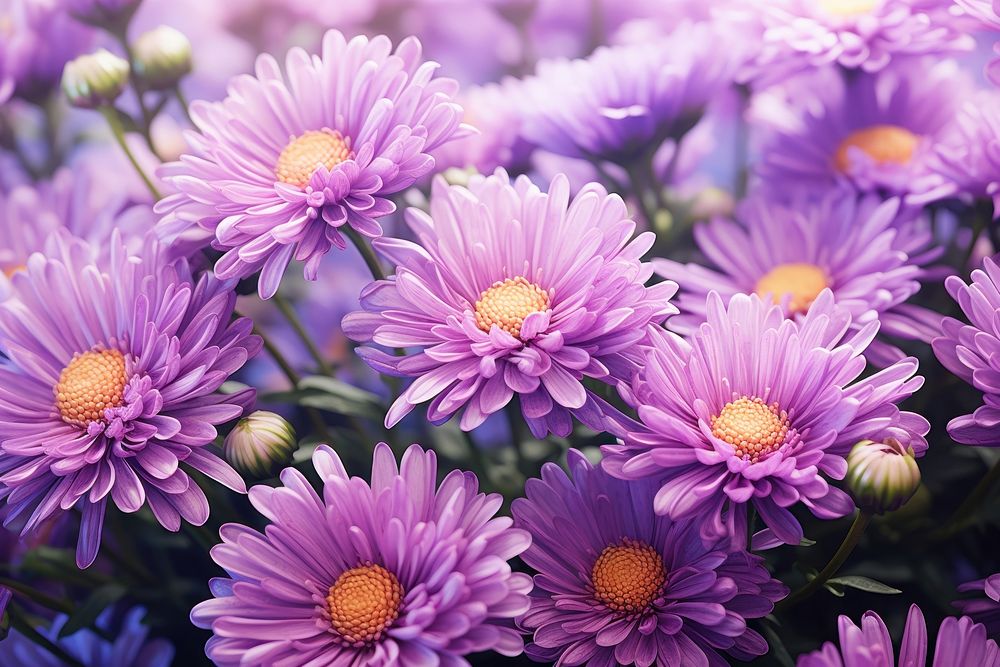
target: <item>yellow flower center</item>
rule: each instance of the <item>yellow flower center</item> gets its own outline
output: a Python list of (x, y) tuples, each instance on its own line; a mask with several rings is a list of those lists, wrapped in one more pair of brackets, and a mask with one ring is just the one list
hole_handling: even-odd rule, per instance
[(870, 13), (873, 10), (878, 6), (880, 0), (818, 0), (818, 5), (822, 11), (829, 15), (840, 18), (851, 18)]
[(521, 328), (527, 316), (535, 312), (543, 312), (549, 308), (549, 294), (538, 285), (527, 281), (524, 277), (519, 276), (514, 278), (496, 282), (482, 293), (475, 305), (475, 314), (477, 325), (482, 331), (489, 332), (492, 326), (496, 325), (516, 338), (520, 338)]
[(804, 313), (824, 288), (829, 286), (827, 275), (820, 267), (807, 263), (790, 263), (778, 265), (760, 278), (755, 287), (755, 293), (760, 296), (771, 295), (773, 303), (780, 304), (786, 295), (790, 296), (788, 307), (791, 313)]
[(644, 612), (660, 594), (666, 581), (666, 574), (660, 554), (647, 544), (626, 538), (619, 544), (606, 547), (594, 563), (591, 576), (595, 597), (608, 608), (621, 614), (629, 615)]
[(343, 572), (330, 588), (326, 599), (332, 627), (349, 644), (356, 645), (378, 641), (398, 616), (403, 596), (403, 590), (395, 575), (379, 565), (365, 564)]
[(275, 174), (278, 180), (302, 188), (308, 184), (313, 174), (321, 165), (330, 170), (336, 165), (353, 157), (353, 153), (350, 148), (350, 141), (339, 132), (325, 129), (317, 131), (307, 131), (299, 136), (292, 138), (282, 151), (275, 167)]
[(849, 149), (854, 148), (860, 149), (878, 164), (893, 164), (904, 165), (909, 163), (919, 143), (919, 137), (905, 128), (893, 125), (876, 125), (853, 132), (841, 142), (834, 157), (834, 166), (842, 173), (846, 173), (851, 167)]
[(717, 416), (711, 417), (712, 435), (734, 446), (736, 456), (755, 462), (761, 457), (779, 449), (785, 441), (790, 428), (788, 414), (780, 409), (777, 403), (765, 404), (760, 398), (743, 396), (726, 404)]
[(14, 274), (26, 268), (24, 265), (12, 265), (4, 267), (0, 270), (6, 278), (12, 278)]
[(63, 421), (76, 426), (86, 428), (90, 423), (103, 420), (104, 409), (121, 407), (127, 381), (125, 359), (119, 350), (100, 350), (76, 355), (63, 370), (54, 391), (56, 400), (56, 404)]

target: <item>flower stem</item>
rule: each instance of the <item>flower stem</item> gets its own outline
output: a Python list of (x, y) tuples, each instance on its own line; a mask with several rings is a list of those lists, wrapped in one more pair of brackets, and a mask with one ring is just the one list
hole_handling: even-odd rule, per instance
[(931, 532), (929, 539), (935, 541), (948, 538), (959, 532), (969, 523), (975, 511), (981, 505), (983, 500), (997, 481), (1000, 480), (1000, 460), (998, 460), (982, 478), (948, 520), (943, 524), (942, 528)]
[(186, 97), (182, 91), (179, 84), (174, 87), (174, 94), (183, 111), (188, 122), (192, 127), (196, 127), (189, 110), (189, 104)]
[(117, 114), (117, 110), (110, 106), (100, 107), (100, 111), (106, 120), (116, 140), (135, 170), (143, 181), (155, 200), (162, 199), (161, 195), (156, 187), (147, 175), (143, 170), (131, 149), (129, 148), (125, 139), (125, 133), (121, 122)]
[(362, 238), (360, 234), (349, 225), (345, 225), (343, 229), (346, 235), (358, 250), (375, 280), (385, 280), (386, 276), (371, 246)]
[(320, 351), (306, 330), (290, 303), (280, 294), (274, 294), (273, 299), (274, 303), (306, 347), (310, 355), (316, 363), (319, 371), (324, 375), (329, 376), (333, 376), (333, 369), (325, 359)]
[(872, 517), (871, 512), (859, 511), (848, 533), (834, 555), (824, 568), (816, 576), (797, 591), (778, 603), (775, 608), (777, 612), (786, 610), (810, 596), (831, 578), (834, 576), (853, 551), (859, 542)]

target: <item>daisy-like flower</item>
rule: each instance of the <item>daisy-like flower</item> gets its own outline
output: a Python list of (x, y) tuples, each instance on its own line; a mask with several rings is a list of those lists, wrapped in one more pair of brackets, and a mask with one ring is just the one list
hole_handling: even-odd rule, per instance
[(512, 183), (500, 169), (492, 177), (473, 177), (467, 189), (435, 180), (429, 214), (410, 208), (406, 218), (419, 243), (393, 239), (377, 239), (374, 246), (397, 267), (395, 277), (373, 283), (361, 294), (362, 311), (348, 315), (343, 322), (344, 333), (355, 340), (409, 351), (401, 357), (370, 347), (360, 349), (367, 362), (382, 373), (416, 378), (391, 407), (385, 421), (390, 428), (420, 403), (430, 400), (427, 418), (438, 425), (462, 409), (461, 429), (473, 429), (519, 394), (521, 411), (535, 436), (570, 434), (572, 413), (592, 428), (605, 428), (600, 402), (582, 385), (582, 378), (628, 378), (634, 365), (631, 355), (649, 323), (658, 324), (675, 311), (669, 300), (677, 286), (668, 282), (646, 288), (653, 267), (639, 260), (654, 240), (648, 232), (632, 238), (635, 227), (621, 198), (594, 184), (586, 185), (571, 202), (568, 178), (557, 175), (546, 194), (523, 176)]
[(95, 198), (92, 179), (65, 169), (59, 169), (51, 180), (29, 185), (16, 186), (6, 193), (0, 190), (0, 301), (11, 293), (10, 277), (25, 266), (31, 253), (43, 251), (48, 237), (62, 228), (79, 238), (86, 240), (102, 256), (108, 256), (112, 234), (116, 228), (132, 250), (138, 250), (146, 233), (152, 229), (155, 219), (151, 208), (146, 205), (131, 205), (126, 197), (118, 195), (106, 197), (103, 192)]
[(787, 320), (780, 307), (753, 295), (734, 295), (727, 305), (716, 292), (709, 293), (706, 320), (688, 341), (661, 330), (651, 330), (647, 359), (626, 395), (645, 427), (632, 429), (619, 444), (606, 446), (604, 465), (614, 475), (629, 479), (657, 476), (665, 479), (654, 500), (655, 511), (677, 520), (700, 515), (705, 536), (728, 534), (737, 542), (745, 540), (747, 508), (753, 506), (770, 531), (759, 540), (798, 544), (803, 536), (802, 528), (789, 508), (799, 502), (820, 518), (831, 519), (849, 514), (855, 506), (845, 492), (830, 485), (823, 475), (842, 480), (847, 470), (846, 457), (854, 443), (865, 439), (881, 441), (891, 437), (922, 455), (929, 423), (917, 414), (901, 412), (896, 405), (922, 385), (915, 359), (906, 359), (858, 382), (866, 364), (863, 353), (879, 327), (871, 321), (845, 340), (852, 321), (848, 312), (835, 306), (832, 292), (824, 289), (801, 319)]
[(77, 564), (88, 567), (97, 556), (108, 499), (124, 512), (135, 512), (147, 503), (162, 526), (177, 531), (182, 518), (194, 524), (204, 524), (210, 511), (207, 498), (184, 469), (194, 469), (238, 491), (246, 492), (240, 475), (207, 447), (215, 440), (216, 426), (238, 417), (252, 399), (252, 391), (231, 396), (217, 393), (223, 382), (261, 348), (261, 340), (251, 334), (252, 323), (246, 319), (231, 320), (236, 297), (231, 287), (208, 276), (195, 281), (184, 261), (170, 263), (153, 240), (137, 255), (128, 254), (116, 234), (107, 262), (94, 262), (94, 250), (64, 233), (50, 238), (44, 255), (36, 252), (13, 278), (14, 295), (0, 306), (0, 340), (9, 360), (0, 367), (0, 493), (9, 507), (6, 523), (27, 515), (22, 534), (29, 534), (49, 516), (76, 506), (82, 514), (77, 550)]
[(992, 199), (994, 208), (994, 217), (1000, 217), (1000, 93), (982, 91), (962, 106), (949, 132), (937, 147), (932, 169), (943, 175), (951, 186), (947, 193), (966, 195), (977, 198)]
[(370, 485), (360, 478), (349, 478), (338, 456), (326, 446), (317, 447), (312, 462), (324, 486), (320, 497), (300, 472), (290, 467), (281, 474), (282, 487), (256, 486), (249, 491), (253, 506), (272, 523), (262, 533), (243, 525), (227, 524), (221, 530), (222, 543), (212, 549), (212, 558), (231, 575), (211, 581), (214, 598), (196, 605), (191, 615), (194, 624), (213, 631), (205, 651), (217, 665), (281, 664), (286, 665), (467, 665), (464, 655), (491, 649), (508, 656), (522, 653), (524, 643), (512, 620), (528, 610), (529, 575), (513, 573), (507, 561), (526, 549), (531, 538), (505, 517), (494, 517), (503, 502), (502, 496), (480, 494), (476, 475), (453, 469), (437, 487), (436, 455), (413, 444), (405, 453), (398, 469), (390, 448), (383, 443), (375, 448)]
[(877, 72), (901, 57), (973, 50), (975, 43), (952, 12), (953, 0), (771, 0), (759, 4), (758, 17), (763, 29), (763, 39), (760, 51), (744, 75), (763, 85), (768, 85), (801, 71), (836, 64), (847, 69)]
[[(707, 294), (715, 290), (726, 302), (735, 294), (757, 294), (779, 304), (787, 317), (802, 318), (823, 289), (831, 288), (836, 304), (850, 312), (852, 319), (851, 333), (855, 333), (877, 315), (882, 335), (928, 342), (940, 334), (941, 314), (905, 302), (920, 290), (920, 282), (941, 273), (925, 266), (944, 250), (936, 246), (928, 226), (910, 212), (901, 213), (898, 199), (883, 201), (875, 196), (860, 197), (838, 189), (817, 200), (808, 199), (789, 206), (760, 196), (744, 201), (734, 221), (718, 218), (694, 228), (695, 241), (709, 264), (683, 264), (667, 259), (653, 259), (656, 272), (683, 286), (676, 303), (682, 314), (670, 319), (668, 328), (684, 335), (692, 334), (705, 319)], [(879, 338), (864, 353), (871, 363), (884, 367), (906, 356), (892, 342)]]
[(414, 38), (405, 39), (394, 51), (388, 37), (356, 37), (348, 42), (339, 31), (330, 30), (323, 39), (321, 57), (311, 57), (297, 47), (288, 53), (284, 77), (276, 60), (268, 54), (258, 57), (254, 76), (242, 75), (231, 81), (228, 98), (218, 103), (194, 102), (190, 109), (199, 133), (189, 134), (193, 153), (161, 167), (160, 176), (177, 191), (159, 202), (156, 210), (165, 216), (159, 226), (161, 236), (171, 240), (195, 228), (218, 249), (226, 252), (214, 268), (219, 278), (243, 278), (260, 271), (259, 292), (264, 299), (274, 295), (284, 271), (292, 259), (305, 262), (305, 278), (315, 280), (320, 260), (333, 246), (343, 249), (347, 244), (339, 228), (346, 224), (368, 238), (382, 234), (378, 219), (396, 210), (388, 196), (406, 188), (435, 167), (429, 152), (460, 134), (461, 108), (451, 100), (458, 83), (434, 75), (437, 63), (421, 61), (421, 44)]
[(521, 558), (537, 572), (530, 610), (518, 622), (534, 636), (525, 653), (537, 661), (577, 665), (725, 665), (725, 656), (747, 661), (768, 651), (766, 640), (747, 626), (747, 620), (770, 614), (775, 602), (787, 594), (787, 587), (771, 577), (762, 559), (743, 550), (729, 551), (723, 542), (704, 542), (692, 521), (677, 522), (652, 512), (656, 485), (649, 481), (621, 481), (592, 466), (583, 455), (571, 449), (568, 458), (571, 477), (553, 463), (544, 465), (541, 478), (527, 481), (524, 498), (513, 501), (515, 524), (531, 533), (532, 544)]
[(598, 48), (588, 59), (543, 61), (535, 76), (525, 81), (524, 137), (542, 148), (561, 155), (590, 159), (597, 158), (628, 164), (639, 154), (657, 146), (669, 138), (678, 139), (699, 120), (708, 102), (720, 91), (732, 83), (740, 52), (739, 41), (730, 41), (725, 49), (715, 48), (722, 35), (716, 27), (707, 23), (685, 23), (671, 35), (656, 43)]
[(947, 290), (969, 320), (970, 325), (950, 317), (943, 321), (943, 336), (932, 340), (932, 347), (938, 359), (948, 370), (983, 393), (983, 405), (972, 414), (953, 418), (946, 428), (954, 441), (965, 444), (1000, 447), (1000, 431), (996, 428), (1000, 420), (1000, 375), (997, 368), (1000, 358), (996, 351), (1000, 345), (1000, 326), (997, 314), (1000, 310), (1000, 267), (992, 258), (985, 258), (982, 269), (973, 270), (970, 285), (956, 276), (949, 277), (945, 283)]
[[(954, 0), (967, 14), (980, 22), (984, 28), (994, 31), (1000, 31), (1000, 0)], [(999, 55), (986, 65), (986, 75), (995, 85), (1000, 86), (1000, 40), (994, 44), (994, 52)]]
[(888, 629), (878, 614), (870, 610), (863, 615), (860, 628), (844, 615), (839, 617), (839, 646), (829, 641), (820, 650), (799, 657), (796, 667), (896, 667), (920, 667), (928, 664), (932, 667), (1000, 667), (1000, 652), (996, 643), (987, 638), (985, 628), (968, 617), (945, 619), (940, 626), (931, 663), (926, 663), (929, 645), (926, 623), (922, 612), (916, 604), (910, 607), (897, 661)]
[(799, 78), (782, 93), (791, 100), (802, 98), (810, 100), (804, 104), (791, 103), (795, 113), (788, 117), (770, 119), (773, 132), (764, 142), (756, 171), (766, 188), (776, 193), (786, 192), (790, 185), (823, 191), (838, 183), (848, 184), (860, 191), (926, 196), (944, 185), (944, 179), (929, 166), (936, 147), (947, 133), (959, 109), (972, 93), (971, 81), (959, 70), (955, 61), (919, 62), (886, 68), (877, 74), (861, 74), (850, 77), (837, 72), (828, 71), (814, 77)]
[(952, 604), (960, 610), (963, 615), (968, 616), (978, 623), (982, 624), (987, 628), (987, 632), (993, 635), (1000, 633), (1000, 573), (995, 573), (983, 579), (967, 582), (960, 585), (957, 590), (961, 592), (967, 592), (976, 591), (981, 596), (962, 600), (957, 600)]
[[(174, 657), (174, 648), (166, 639), (149, 639), (149, 629), (142, 621), (146, 613), (143, 608), (137, 607), (126, 612), (119, 625), (114, 622), (112, 607), (107, 609), (98, 616), (95, 622), (96, 627), (108, 634), (113, 634), (114, 639), (107, 639), (89, 628), (85, 628), (65, 637), (61, 637), (60, 633), (70, 618), (60, 613), (47, 627), (37, 627), (39, 633), (58, 646), (85, 667), (169, 667)], [(67, 663), (16, 630), (11, 630), (7, 638), (0, 643), (0, 667), (62, 667)]]

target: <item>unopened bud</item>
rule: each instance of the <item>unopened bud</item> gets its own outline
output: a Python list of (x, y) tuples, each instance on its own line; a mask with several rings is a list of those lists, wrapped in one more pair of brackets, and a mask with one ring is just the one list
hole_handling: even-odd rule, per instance
[(132, 67), (137, 78), (147, 90), (162, 90), (171, 88), (192, 70), (191, 45), (187, 37), (177, 30), (168, 26), (160, 26), (141, 35), (133, 44), (133, 60)]
[(290, 461), (292, 455), (296, 448), (296, 437), (294, 429), (288, 421), (276, 413), (258, 410), (246, 417), (241, 419), (225, 439), (223, 448), (227, 460), (240, 472), (255, 478), (269, 477)]
[(72, 106), (84, 108), (95, 108), (113, 103), (124, 90), (129, 80), (129, 66), (127, 61), (104, 49), (100, 49), (96, 52), (78, 57), (65, 65), (62, 78), (62, 88)]
[(921, 475), (912, 450), (890, 437), (883, 443), (867, 440), (857, 443), (852, 449), (847, 458), (848, 469), (846, 479), (848, 491), (860, 510), (880, 514), (897, 510), (912, 497), (920, 485)]

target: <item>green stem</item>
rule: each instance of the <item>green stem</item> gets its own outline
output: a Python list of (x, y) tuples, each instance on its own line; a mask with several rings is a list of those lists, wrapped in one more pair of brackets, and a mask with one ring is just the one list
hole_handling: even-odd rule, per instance
[(853, 551), (859, 542), (872, 517), (871, 512), (859, 511), (848, 533), (834, 555), (825, 567), (811, 580), (798, 590), (777, 604), (774, 610), (779, 611), (786, 610), (810, 596), (830, 579), (834, 576)]
[(517, 454), (517, 466), (522, 475), (527, 479), (533, 476), (534, 472), (529, 465), (525, 451), (525, 447), (527, 440), (527, 431), (522, 412), (520, 408), (519, 400), (515, 397), (510, 400), (505, 408), (505, 412), (507, 417), (510, 429), (512, 441)]
[[(132, 72), (130, 77), (142, 118), (142, 123), (139, 128), (139, 132), (153, 155), (157, 154), (151, 135), (151, 125), (154, 117), (145, 101), (143, 88)], [(118, 30), (110, 31), (125, 52), (131, 70), (134, 60), (134, 53), (128, 41), (126, 32), (127, 26), (123, 26)]]
[(195, 127), (195, 124), (189, 110), (189, 104), (178, 83), (174, 88), (174, 93), (182, 109), (189, 124)]
[(990, 222), (983, 220), (981, 216), (976, 215), (973, 222), (972, 237), (958, 270), (964, 275), (969, 266), (978, 241)]
[(29, 620), (25, 618), (20, 608), (15, 605), (9, 605), (9, 615), (12, 627), (32, 642), (48, 651), (67, 665), (74, 667), (84, 667), (82, 662), (67, 652), (60, 646), (40, 633)]
[(36, 603), (48, 609), (66, 614), (71, 614), (74, 609), (73, 604), (52, 597), (14, 579), (4, 577), (0, 579), (0, 586), (8, 588), (22, 595)]
[(986, 496), (994, 485), (1000, 478), (1000, 460), (998, 460), (982, 478), (941, 529), (931, 532), (929, 538), (932, 542), (948, 538), (961, 531), (971, 520), (974, 513), (981, 505)]
[(358, 250), (375, 280), (385, 280), (386, 276), (372, 248), (361, 236), (358, 232), (348, 225), (343, 228), (346, 235)]
[(156, 201), (162, 198), (157, 188), (143, 170), (134, 154), (128, 146), (125, 137), (124, 129), (117, 114), (117, 110), (110, 106), (100, 107), (100, 111), (106, 120), (116, 140), (136, 171), (143, 181)]
[(306, 347), (310, 355), (314, 360), (320, 373), (326, 376), (333, 376), (333, 369), (325, 359), (313, 340), (306, 330), (301, 321), (288, 300), (280, 294), (275, 294), (272, 299), (277, 307)]

